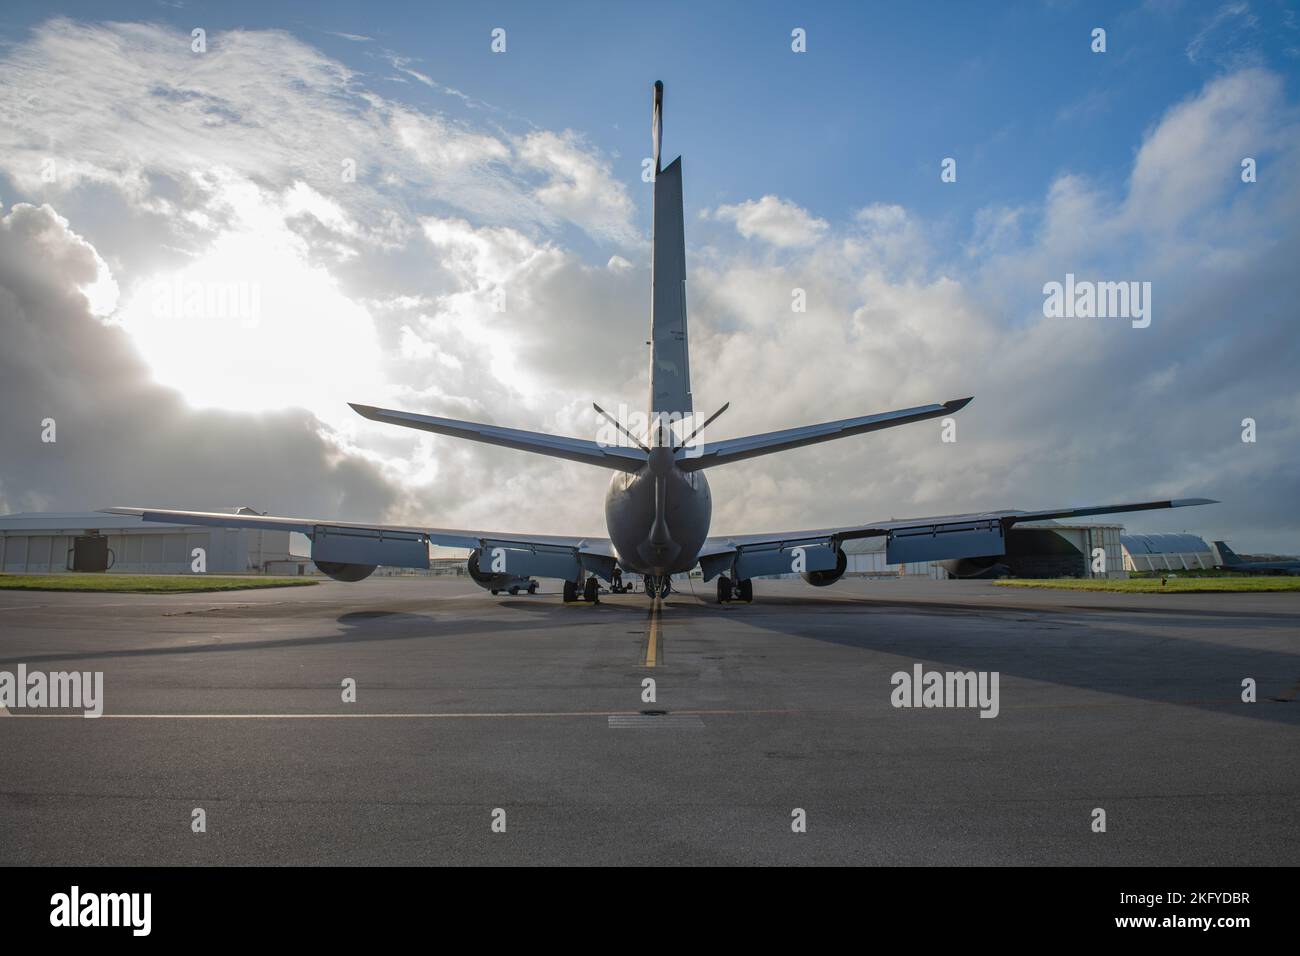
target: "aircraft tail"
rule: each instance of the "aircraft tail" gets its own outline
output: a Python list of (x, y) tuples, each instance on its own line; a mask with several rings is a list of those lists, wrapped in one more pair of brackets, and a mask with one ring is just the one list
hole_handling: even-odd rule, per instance
[(1213, 545), (1219, 555), (1221, 564), (1225, 566), (1230, 566), (1242, 563), (1240, 558), (1224, 541), (1214, 541)]
[(644, 446), (624, 447), (586, 440), (444, 418), (350, 403), (355, 412), (371, 420), (540, 454), (628, 472), (636, 472), (643, 468), (649, 456)]
[[(652, 238), (652, 297), (649, 413), (652, 421), (666, 418), (668, 422), (683, 421), (693, 416), (693, 401), (691, 392), (685, 287), (686, 278), (681, 158), (676, 159), (665, 168), (661, 168), (663, 83), (657, 81), (654, 86), (652, 133), (655, 167)], [(651, 445), (672, 444), (672, 436), (660, 428), (652, 428)]]

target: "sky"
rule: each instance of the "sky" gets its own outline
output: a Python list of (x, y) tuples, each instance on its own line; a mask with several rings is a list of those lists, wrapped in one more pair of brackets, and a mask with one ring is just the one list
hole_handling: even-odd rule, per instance
[[(651, 186), (643, 180), (653, 80), (665, 82), (665, 159), (683, 155), (693, 385), (697, 408), (732, 407), (709, 431), (722, 438), (974, 395), (949, 443), (930, 422), (711, 470), (715, 533), (857, 524), (890, 517), (1195, 496), (1221, 499), (1211, 508), (1127, 516), (1133, 532), (1189, 530), (1246, 552), (1300, 552), (1300, 348), (1296, 343), (1300, 250), (1300, 8), (1284, 2), (825, 4), (207, 4), (7, 2), (0, 25), (0, 511), (83, 510), (118, 504), (207, 510), (246, 504), (276, 514), (540, 533), (603, 533), (604, 470), (370, 423), (350, 411), (347, 401), (594, 438), (593, 403), (641, 412), (646, 391)], [(1044, 314), (1046, 284), (1081, 281), (1150, 283), (1150, 321)]]

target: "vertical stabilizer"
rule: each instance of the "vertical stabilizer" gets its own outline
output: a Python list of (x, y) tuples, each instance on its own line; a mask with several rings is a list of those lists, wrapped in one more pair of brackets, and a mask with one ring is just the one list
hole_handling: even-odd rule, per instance
[(1213, 544), (1219, 555), (1221, 565), (1228, 566), (1241, 563), (1240, 557), (1232, 551), (1226, 543), (1222, 541), (1215, 541)]
[[(694, 414), (690, 386), (685, 283), (684, 217), (680, 158), (660, 169), (660, 152), (662, 141), (662, 83), (655, 82), (652, 130), (656, 173), (654, 184), (650, 385), (650, 414), (671, 416), (671, 420), (680, 420)], [(653, 443), (660, 444), (657, 434), (651, 434)]]

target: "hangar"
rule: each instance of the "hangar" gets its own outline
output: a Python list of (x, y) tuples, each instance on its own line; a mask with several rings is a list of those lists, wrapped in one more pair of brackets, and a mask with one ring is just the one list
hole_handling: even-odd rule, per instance
[[(0, 569), (7, 573), (56, 573), (73, 570), (97, 570), (95, 558), (106, 564), (106, 571), (122, 573), (191, 573), (194, 549), (203, 548), (207, 573), (260, 573), (275, 569), (273, 563), (304, 560), (293, 552), (290, 532), (273, 530), (228, 529), (144, 521), (136, 516), (106, 514), (99, 512), (63, 513), (32, 512), (0, 515)], [(228, 509), (231, 514), (261, 514), (249, 508)], [(89, 554), (92, 566), (85, 565)]]
[(1200, 569), (1212, 569), (1219, 562), (1210, 545), (1198, 536), (1187, 533), (1165, 533), (1161, 534), (1123, 534), (1121, 538), (1124, 554), (1124, 567), (1127, 572), (1140, 572)]
[[(95, 512), (61, 513), (28, 512), (0, 516), (0, 571), (11, 573), (56, 573), (70, 570), (77, 559), (78, 542), (96, 545), (106, 553), (108, 571), (122, 573), (191, 573), (194, 548), (204, 548), (207, 573), (315, 574), (305, 540), (296, 547), (290, 531), (235, 529), (142, 521), (139, 517)], [(1211, 547), (1196, 534), (1125, 534), (1118, 524), (1066, 524), (1048, 521), (1015, 525), (1007, 537), (1007, 554), (995, 562), (1014, 575), (1026, 577), (1124, 577), (1134, 572), (1213, 568), (1217, 562)], [(938, 579), (975, 574), (991, 565), (933, 561), (887, 564), (884, 537), (846, 541), (847, 574), (857, 576), (925, 576)], [(1099, 546), (1106, 554), (1106, 572), (1093, 574), (1089, 557)], [(230, 514), (261, 514), (249, 508), (230, 508)], [(450, 562), (462, 567), (465, 559), (457, 557)]]
[[(1121, 544), (1122, 526), (1117, 524), (1042, 521), (1015, 524), (1006, 537), (1007, 554), (1001, 557), (890, 564), (886, 562), (886, 538), (880, 537), (845, 541), (844, 550), (848, 559), (847, 573), (868, 576), (922, 575), (934, 578), (966, 577), (1005, 573), (1020, 577), (1098, 577), (1119, 578), (1128, 577)], [(1105, 571), (1092, 571), (1092, 556), (1099, 547), (1105, 555)]]

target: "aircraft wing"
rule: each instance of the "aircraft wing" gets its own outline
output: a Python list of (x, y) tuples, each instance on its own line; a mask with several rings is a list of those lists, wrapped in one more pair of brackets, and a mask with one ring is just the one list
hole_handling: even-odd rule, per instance
[(576, 579), (579, 566), (609, 580), (616, 560), (611, 543), (607, 538), (584, 536), (562, 536), (374, 524), (321, 519), (120, 507), (103, 509), (104, 513), (140, 516), (144, 521), (232, 528), (242, 528), (299, 532), (312, 539), (312, 557), (321, 561), (403, 567), (429, 568), (428, 545), (482, 550), (487, 555), (500, 548), (510, 573)]
[(881, 521), (863, 525), (788, 532), (710, 536), (700, 553), (700, 563), (706, 580), (730, 570), (739, 579), (758, 575), (788, 573), (793, 569), (794, 549), (800, 548), (801, 569), (810, 571), (831, 570), (837, 565), (839, 543), (850, 539), (887, 536), (886, 561), (890, 564), (1001, 555), (1005, 553), (1005, 535), (1015, 524), (1023, 522), (1194, 506), (1216, 503), (1213, 499), (1187, 498), (1030, 511), (1009, 510)]

